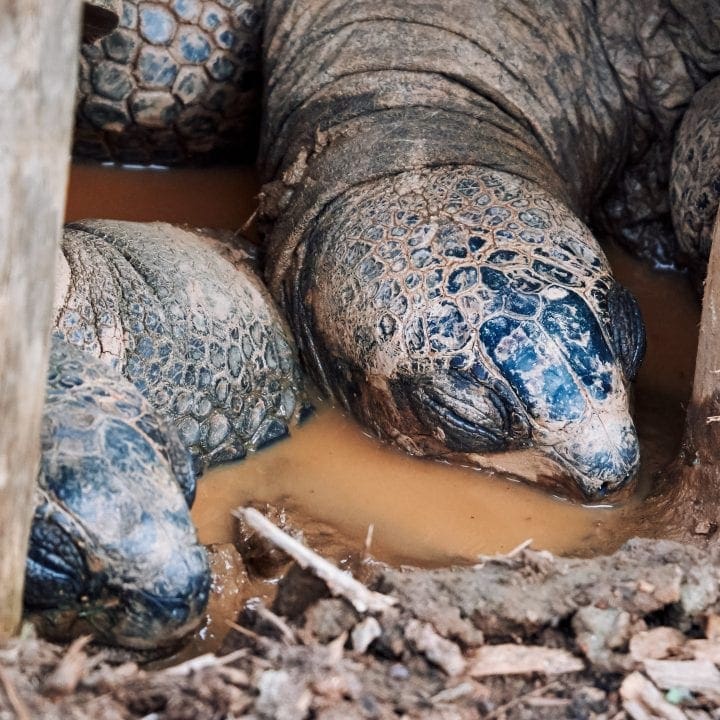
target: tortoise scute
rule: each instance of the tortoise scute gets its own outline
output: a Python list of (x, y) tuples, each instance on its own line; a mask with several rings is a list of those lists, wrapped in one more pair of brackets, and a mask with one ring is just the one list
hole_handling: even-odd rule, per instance
[(680, 247), (697, 282), (701, 282), (705, 273), (711, 245), (712, 230), (720, 200), (720, 77), (709, 83), (694, 97), (677, 133), (672, 162), (671, 200), (674, 225)]

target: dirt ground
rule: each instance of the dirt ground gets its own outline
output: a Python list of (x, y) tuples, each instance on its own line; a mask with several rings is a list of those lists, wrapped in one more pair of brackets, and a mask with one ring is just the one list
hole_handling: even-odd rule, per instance
[(614, 555), (587, 560), (563, 559), (522, 547), (508, 556), (486, 558), (473, 567), (429, 571), (366, 566), (368, 597), (335, 588), (335, 598), (316, 571), (289, 564), (270, 607), (258, 600), (246, 603), (220, 651), (152, 672), (107, 650), (94, 649), (82, 639), (67, 647), (25, 636), (0, 649), (0, 718), (175, 720), (237, 718), (352, 720), (356, 718), (518, 719), (575, 718), (700, 720), (720, 717), (720, 549), (704, 550), (667, 541), (632, 540)]

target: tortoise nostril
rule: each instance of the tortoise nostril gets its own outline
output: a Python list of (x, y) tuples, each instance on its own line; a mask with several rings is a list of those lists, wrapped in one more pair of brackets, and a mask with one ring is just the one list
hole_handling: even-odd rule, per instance
[(600, 486), (597, 492), (597, 496), (601, 498), (605, 498), (610, 491), (612, 483), (605, 481)]
[(598, 488), (594, 491), (593, 496), (596, 499), (603, 499), (610, 495), (614, 495), (627, 486), (630, 481), (634, 476), (634, 472), (630, 471), (621, 478), (614, 480), (607, 480), (602, 482)]

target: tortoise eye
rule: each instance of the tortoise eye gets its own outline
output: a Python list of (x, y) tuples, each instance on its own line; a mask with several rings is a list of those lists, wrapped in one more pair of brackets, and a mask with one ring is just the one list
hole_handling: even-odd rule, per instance
[(491, 452), (525, 446), (532, 433), (524, 410), (512, 392), (503, 382), (494, 380), (487, 376), (481, 381), (474, 367), (471, 371), (449, 368), (444, 372), (435, 374), (431, 377), (396, 383), (394, 389), (396, 395), (400, 393), (413, 410), (417, 418), (430, 430), (439, 427), (443, 430), (445, 444), (452, 450), (460, 452)]

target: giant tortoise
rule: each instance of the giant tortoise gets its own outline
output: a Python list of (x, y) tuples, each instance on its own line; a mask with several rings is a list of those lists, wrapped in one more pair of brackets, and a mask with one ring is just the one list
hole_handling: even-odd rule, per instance
[(292, 339), (263, 285), (251, 270), (247, 253), (221, 238), (168, 225), (89, 221), (66, 226), (58, 266), (55, 326), (42, 437), (42, 458), (27, 566), (25, 605), (54, 636), (88, 630), (99, 640), (138, 649), (172, 644), (199, 623), (208, 597), (210, 578), (204, 549), (199, 546), (189, 512), (198, 476), (207, 465), (237, 459), (286, 435), (289, 428), (309, 412)]
[(195, 481), (188, 454), (173, 428), (156, 412), (131, 383), (99, 361), (66, 342), (57, 333), (53, 336), (41, 441), (42, 455), (30, 541), (25, 588), (25, 605), (51, 634), (89, 631), (99, 640), (143, 649), (173, 643), (199, 623), (209, 595), (210, 575), (205, 549), (198, 543), (188, 508), (195, 494)]

